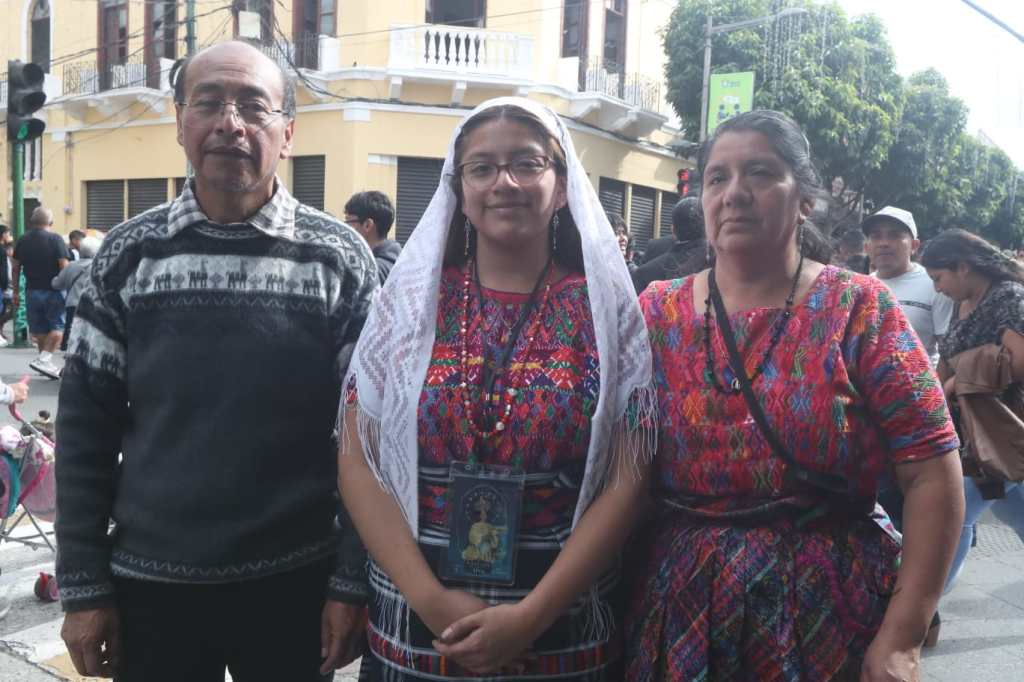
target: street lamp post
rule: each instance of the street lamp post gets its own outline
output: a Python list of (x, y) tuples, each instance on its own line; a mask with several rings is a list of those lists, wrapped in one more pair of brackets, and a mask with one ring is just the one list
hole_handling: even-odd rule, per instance
[(758, 26), (789, 16), (795, 16), (809, 13), (806, 9), (798, 7), (790, 7), (771, 15), (717, 26), (713, 26), (713, 19), (710, 13), (708, 14), (704, 33), (704, 54), (701, 108), (701, 118), (699, 138), (702, 142), (706, 139), (708, 110), (709, 86), (711, 62), (712, 36)]

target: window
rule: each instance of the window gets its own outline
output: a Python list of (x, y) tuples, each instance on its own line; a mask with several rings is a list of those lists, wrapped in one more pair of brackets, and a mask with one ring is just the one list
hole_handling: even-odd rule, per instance
[(486, 27), (486, 0), (427, 0), (426, 7), (426, 23), (481, 28)]
[(629, 223), (630, 233), (633, 238), (634, 244), (633, 248), (636, 253), (641, 254), (646, 250), (647, 244), (653, 237), (655, 213), (655, 202), (657, 190), (648, 187), (633, 185), (630, 207), (630, 218)]
[(625, 183), (617, 180), (601, 177), (599, 181), (599, 200), (607, 215), (614, 215), (625, 216)]
[(674, 192), (669, 192), (661, 191), (661, 197), (660, 230), (659, 237), (674, 236), (674, 230), (672, 217), (673, 209), (680, 199), (679, 195)]
[(295, 0), (293, 11), (293, 37), (295, 44), (297, 66), (316, 70), (319, 65), (319, 35), (334, 36), (337, 30), (337, 0)]
[[(232, 11), (234, 15), (234, 33), (236, 38), (247, 38), (257, 40), (263, 44), (272, 44), (274, 40), (274, 25), (273, 0), (234, 0)], [(259, 15), (259, 35), (252, 35), (247, 32), (244, 22), (240, 21), (240, 15), (243, 12)]]
[(113, 72), (114, 66), (126, 64), (128, 57), (128, 38), (127, 34), (128, 12), (127, 0), (100, 0), (100, 41), (99, 50), (100, 80), (100, 90), (110, 90), (114, 83)]
[(396, 240), (404, 244), (412, 233), (426, 209), (441, 180), (443, 160), (438, 159), (407, 157), (399, 157), (397, 161), (396, 224)]
[(151, 88), (160, 88), (161, 59), (172, 60), (177, 57), (177, 3), (173, 0), (154, 0), (146, 3), (147, 30), (146, 41), (146, 60), (147, 86)]
[(41, 67), (43, 71), (49, 73), (50, 69), (50, 9), (49, 0), (36, 0), (32, 7), (31, 16), (30, 42), (31, 48), (31, 61)]
[(124, 180), (105, 180), (103, 181), (86, 181), (86, 227), (96, 229), (107, 230), (123, 222), (125, 218), (124, 201)]
[(293, 157), (292, 162), (292, 194), (299, 202), (320, 210), (324, 210), (325, 184), (325, 155)]
[(131, 218), (166, 202), (168, 185), (166, 178), (156, 179), (136, 179), (128, 180), (128, 212), (127, 217)]
[(564, 0), (562, 23), (562, 37), (561, 58), (580, 57), (586, 40), (587, 14), (587, 0)]
[[(626, 57), (625, 53), (626, 43), (626, 19), (627, 15), (626, 0), (605, 0), (605, 31), (603, 55), (606, 70), (614, 70), (621, 72), (625, 65)], [(615, 70), (614, 65), (620, 68)]]

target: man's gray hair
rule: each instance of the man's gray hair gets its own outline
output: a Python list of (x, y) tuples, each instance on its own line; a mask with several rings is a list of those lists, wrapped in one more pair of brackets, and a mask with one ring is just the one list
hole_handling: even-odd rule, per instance
[(33, 211), (28, 222), (30, 226), (49, 226), (53, 224), (54, 218), (52, 211), (42, 206), (38, 206)]

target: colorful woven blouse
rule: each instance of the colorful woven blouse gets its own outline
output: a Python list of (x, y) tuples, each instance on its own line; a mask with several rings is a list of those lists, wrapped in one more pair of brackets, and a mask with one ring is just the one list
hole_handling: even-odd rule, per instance
[[(743, 395), (721, 395), (705, 376), (703, 309), (694, 310), (692, 278), (652, 284), (640, 298), (651, 336), (660, 418), (655, 483), (663, 512), (640, 541), (627, 628), (627, 680), (823, 680), (854, 671), (880, 622), (895, 580), (899, 543), (870, 518), (830, 513), (811, 519), (804, 512), (822, 504), (821, 496), (794, 488), (784, 474), (787, 464), (774, 454), (751, 417)], [(940, 386), (923, 349), (889, 290), (876, 279), (827, 266), (794, 311), (785, 333), (754, 390), (781, 441), (804, 467), (847, 477), (861, 495), (874, 497), (881, 474), (893, 464), (928, 459), (956, 449), (957, 442)], [(778, 309), (754, 309), (729, 316), (749, 375), (763, 355)], [(731, 382), (727, 351), (716, 325), (712, 326), (715, 369), (723, 386)]]
[[(569, 534), (588, 452), (591, 417), (595, 409), (599, 385), (598, 359), (585, 277), (574, 273), (553, 284), (545, 308), (533, 310), (523, 328), (528, 330), (536, 314), (544, 318), (525, 357), (525, 332), (517, 341), (509, 369), (499, 375), (493, 392), (500, 395), (511, 381), (518, 388), (509, 425), (494, 448), (476, 449), (480, 463), (509, 465), (520, 455), (526, 474), (514, 585), (508, 587), (445, 581), (446, 586), (466, 590), (493, 604), (519, 602), (549, 569)], [(419, 546), (435, 573), (448, 542), (448, 492), (450, 463), (468, 460), (475, 438), (462, 418), (464, 408), (459, 395), (463, 273), (451, 267), (442, 274), (435, 343), (419, 405)], [(552, 678), (591, 682), (620, 679), (606, 676), (621, 654), (617, 640), (609, 635), (597, 636), (592, 624), (594, 615), (582, 600), (534, 643), (535, 658), (515, 680)], [(397, 594), (397, 589), (377, 566), (371, 565), (370, 584), (378, 599), (371, 600), (370, 631), (371, 656), (364, 657), (363, 680), (479, 679), (441, 656), (430, 646), (433, 636), (413, 612), (410, 625), (412, 648), (387, 638), (379, 624), (388, 617), (381, 605), (380, 594)], [(483, 290), (484, 315), (477, 315), (479, 300), (474, 287), (470, 305), (469, 357), (472, 410), (481, 410), (481, 374), (485, 362), (495, 362), (530, 295)], [(616, 591), (620, 575), (616, 569), (598, 581), (599, 607), (607, 613)], [(489, 676), (485, 679), (513, 679)]]

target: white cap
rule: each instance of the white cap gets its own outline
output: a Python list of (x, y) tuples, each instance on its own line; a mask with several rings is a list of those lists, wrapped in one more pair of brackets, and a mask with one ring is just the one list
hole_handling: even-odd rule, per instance
[(906, 210), (891, 206), (887, 206), (865, 219), (862, 223), (861, 228), (863, 232), (867, 233), (870, 227), (881, 219), (890, 219), (902, 225), (908, 229), (914, 239), (918, 239), (918, 233), (912, 213)]

